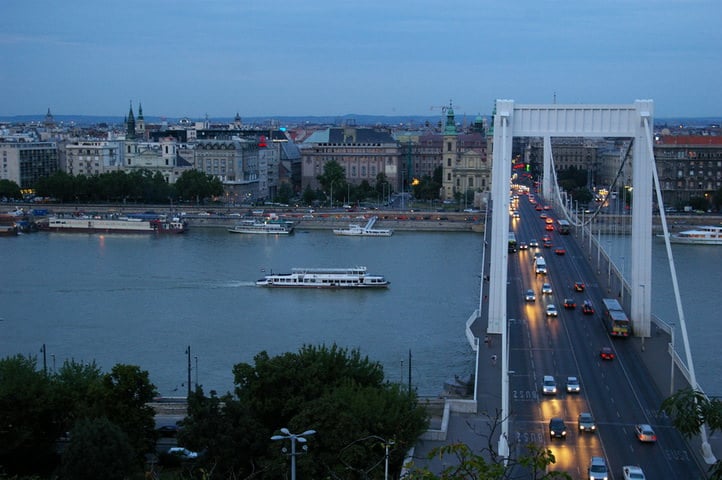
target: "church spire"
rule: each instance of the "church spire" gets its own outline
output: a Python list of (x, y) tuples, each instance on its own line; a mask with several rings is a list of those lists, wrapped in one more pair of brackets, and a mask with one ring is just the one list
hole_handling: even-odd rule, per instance
[(126, 124), (126, 139), (130, 140), (135, 139), (135, 119), (132, 106), (132, 101), (130, 101), (130, 106)]
[(446, 111), (447, 118), (445, 127), (444, 131), (444, 135), (455, 135), (458, 133), (456, 127), (456, 122), (455, 122), (453, 106), (450, 99), (450, 104)]

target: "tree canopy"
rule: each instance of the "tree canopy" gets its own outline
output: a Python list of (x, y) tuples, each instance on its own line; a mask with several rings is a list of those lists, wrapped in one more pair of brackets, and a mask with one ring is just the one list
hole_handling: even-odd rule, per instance
[[(427, 425), (426, 411), (418, 404), (416, 394), (385, 381), (382, 365), (362, 356), (358, 350), (349, 350), (334, 346), (304, 346), (296, 353), (286, 353), (272, 358), (264, 351), (255, 356), (253, 364), (241, 363), (233, 366), (235, 392), (218, 399), (214, 392), (207, 398), (199, 387), (191, 398), (188, 417), (183, 423), (181, 440), (194, 448), (208, 448), (201, 461), (216, 468), (224, 479), (231, 474), (241, 477), (260, 471), (278, 479), (288, 470), (288, 458), (280, 452), (283, 445), (269, 440), (284, 427), (297, 434), (313, 428), (317, 433), (307, 439), (308, 451), (297, 458), (297, 467), (307, 478), (333, 478), (349, 470), (363, 472), (376, 465), (385, 454), (383, 448), (379, 449), (379, 439), (394, 439), (394, 450), (390, 452), (390, 458), (396, 472), (400, 470), (404, 452), (412, 445)], [(357, 441), (368, 438), (372, 439), (364, 448), (360, 448)]]

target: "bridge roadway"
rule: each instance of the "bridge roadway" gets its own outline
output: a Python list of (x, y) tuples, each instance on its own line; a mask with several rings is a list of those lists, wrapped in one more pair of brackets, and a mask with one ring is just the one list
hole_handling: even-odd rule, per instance
[[(598, 284), (594, 270), (572, 236), (545, 231), (545, 222), (526, 196), (520, 196), (518, 208), (521, 217), (510, 221), (519, 243), (537, 239), (547, 263), (548, 275), (536, 275), (533, 268), (534, 248), (509, 255), (508, 311), (510, 342), (510, 440), (517, 443), (531, 441), (549, 446), (556, 458), (554, 469), (565, 471), (575, 478), (585, 478), (591, 456), (602, 456), (607, 459), (611, 479), (622, 479), (622, 465), (640, 465), (648, 478), (681, 479), (705, 478), (706, 466), (701, 465), (699, 457), (659, 410), (660, 403), (669, 394), (669, 387), (662, 392), (641, 356), (659, 356), (651, 361), (670, 377), (671, 362), (663, 347), (642, 349), (640, 339), (611, 339), (601, 319), (601, 299), (610, 295), (604, 286)], [(636, 439), (633, 426), (638, 423), (647, 423), (653, 426), (658, 438), (656, 444), (643, 444)], [(548, 424), (552, 416), (565, 419), (568, 431), (566, 440), (550, 439)], [(578, 432), (577, 417), (580, 412), (591, 412), (596, 420), (597, 434)], [(559, 392), (554, 396), (541, 396), (542, 375), (554, 375)], [(567, 376), (576, 376), (581, 382), (581, 394), (568, 394), (565, 388)], [(600, 360), (599, 351), (602, 346), (612, 347), (616, 358), (612, 361)], [(584, 299), (591, 300), (596, 310), (593, 316), (581, 314), (581, 306)], [(546, 318), (545, 307), (552, 302), (557, 308), (560, 316)], [(524, 302), (524, 291), (532, 288), (537, 295), (536, 302)], [(553, 248), (542, 248), (541, 238), (548, 232), (552, 238)], [(568, 310), (563, 307), (564, 298), (574, 298), (577, 309)], [(575, 280), (586, 283), (585, 292), (575, 292), (573, 286)], [(544, 282), (550, 283), (554, 292), (544, 296), (540, 291)], [(566, 255), (556, 255), (553, 250), (563, 246)], [(550, 210), (549, 216), (557, 218)]]

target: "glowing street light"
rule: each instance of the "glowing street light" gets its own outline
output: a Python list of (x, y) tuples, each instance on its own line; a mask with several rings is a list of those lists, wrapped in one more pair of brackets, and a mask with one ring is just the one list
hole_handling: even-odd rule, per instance
[[(306, 436), (314, 435), (317, 431), (313, 430), (307, 430), (300, 434), (292, 434), (286, 427), (279, 429), (283, 435), (275, 435), (270, 438), (274, 441), (290, 439), (291, 443), (291, 450), (290, 454), (291, 460), (291, 480), (296, 480), (296, 457), (298, 454), (296, 451), (296, 442), (304, 444), (306, 443)], [(302, 449), (307, 452), (307, 445), (303, 445)], [(286, 452), (285, 446), (282, 451)]]

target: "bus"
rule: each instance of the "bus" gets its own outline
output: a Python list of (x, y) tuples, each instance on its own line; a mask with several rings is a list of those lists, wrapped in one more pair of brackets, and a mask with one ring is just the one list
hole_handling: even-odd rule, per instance
[(515, 253), (517, 250), (517, 243), (516, 238), (514, 232), (510, 231), (508, 235), (508, 252), (511, 253)]
[(614, 337), (628, 337), (631, 333), (631, 323), (621, 305), (616, 299), (603, 298), (603, 320), (607, 327), (609, 334)]
[(568, 220), (564, 219), (559, 219), (557, 222), (558, 226), (557, 229), (560, 234), (566, 235), (570, 233), (570, 224)]

